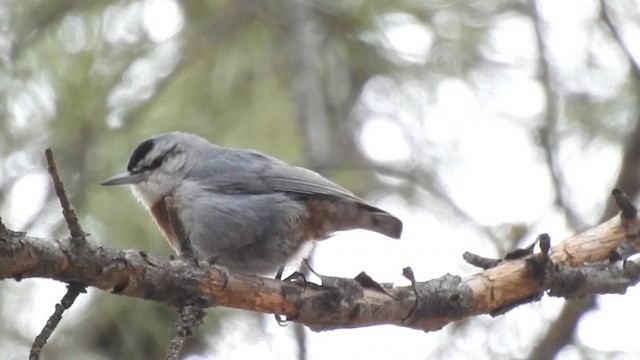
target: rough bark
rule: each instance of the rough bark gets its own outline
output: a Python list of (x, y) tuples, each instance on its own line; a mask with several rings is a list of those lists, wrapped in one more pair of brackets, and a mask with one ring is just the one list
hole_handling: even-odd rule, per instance
[(120, 250), (94, 244), (90, 241), (79, 247), (70, 239), (57, 240), (32, 237), (0, 227), (0, 279), (46, 278), (90, 286), (121, 295), (156, 301), (179, 308), (191, 303), (201, 306), (221, 306), (282, 315), (316, 330), (359, 327), (382, 324), (393, 324), (427, 331), (439, 329), (449, 323), (480, 314), (500, 314), (517, 305), (539, 299), (545, 291), (568, 298), (598, 293), (623, 293), (640, 280), (640, 272), (634, 262), (610, 263), (609, 259), (623, 247), (640, 248), (637, 236), (640, 219), (617, 216), (581, 234), (570, 237), (549, 250), (542, 245), (542, 251), (511, 260), (499, 260), (496, 266), (465, 278), (449, 275), (423, 282), (414, 281), (407, 268), (405, 274), (412, 282), (412, 286), (395, 286), (391, 284), (379, 284), (363, 273), (354, 279), (321, 277), (322, 284), (291, 282), (229, 274), (219, 267), (182, 260), (161, 259), (136, 250)]

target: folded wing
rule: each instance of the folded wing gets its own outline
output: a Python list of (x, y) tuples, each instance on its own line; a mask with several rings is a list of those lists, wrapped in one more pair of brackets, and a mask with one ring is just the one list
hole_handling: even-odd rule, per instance
[(353, 206), (365, 211), (348, 211), (352, 214), (360, 213), (358, 218), (353, 218), (354, 226), (372, 230), (394, 238), (399, 238), (402, 230), (402, 225), (401, 221), (385, 211), (371, 205), (356, 196), (346, 189), (310, 170), (289, 165), (277, 159), (255, 151), (235, 149), (224, 149), (220, 156), (195, 166), (186, 177), (198, 181), (201, 186), (211, 191), (226, 194), (266, 194), (278, 192), (290, 194), (294, 198), (341, 202), (341, 206)]

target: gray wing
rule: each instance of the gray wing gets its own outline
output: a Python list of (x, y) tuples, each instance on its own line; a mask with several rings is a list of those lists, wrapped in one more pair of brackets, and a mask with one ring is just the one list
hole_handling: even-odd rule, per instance
[(340, 226), (337, 230), (360, 228), (372, 230), (394, 238), (399, 238), (402, 231), (402, 222), (387, 212), (371, 205), (357, 197), (347, 190), (314, 172), (306, 169), (289, 165), (279, 160), (260, 153), (246, 150), (230, 149), (223, 149), (218, 155), (193, 167), (186, 177), (193, 181), (197, 181), (199, 186), (210, 191), (226, 195), (241, 194), (261, 194), (284, 193), (294, 197), (309, 198), (323, 200), (337, 200), (340, 204), (340, 210), (343, 214), (344, 226)]
[(260, 194), (280, 192), (303, 195), (303, 196), (348, 199), (365, 204), (363, 200), (355, 196), (351, 192), (310, 170), (289, 165), (277, 159), (258, 152), (235, 149), (225, 149), (219, 156), (196, 165), (187, 173), (187, 178), (197, 181), (203, 187), (213, 191), (227, 194), (242, 193)]

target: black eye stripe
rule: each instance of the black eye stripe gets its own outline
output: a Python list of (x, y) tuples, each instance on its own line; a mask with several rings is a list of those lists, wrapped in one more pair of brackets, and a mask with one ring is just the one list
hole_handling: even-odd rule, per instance
[(149, 165), (144, 167), (146, 169), (152, 170), (157, 168), (161, 166), (163, 162), (166, 157), (166, 154), (155, 158)]

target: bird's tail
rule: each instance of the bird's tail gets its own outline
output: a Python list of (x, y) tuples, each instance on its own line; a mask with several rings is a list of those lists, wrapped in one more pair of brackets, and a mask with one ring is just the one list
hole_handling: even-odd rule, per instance
[(341, 230), (346, 230), (358, 228), (369, 230), (382, 234), (395, 239), (399, 239), (402, 233), (403, 225), (399, 219), (385, 211), (365, 203), (349, 201), (345, 201), (336, 204), (341, 210), (337, 212), (342, 214), (342, 221), (339, 221)]
[(374, 231), (378, 233), (382, 234), (395, 239), (399, 239), (402, 234), (402, 221), (396, 217), (388, 213), (384, 212), (370, 212), (369, 215), (370, 219), (364, 227), (365, 229)]
[(388, 213), (376, 208), (373, 208), (378, 211), (373, 211), (373, 209), (366, 211), (360, 216), (359, 227), (365, 229), (373, 231), (395, 239), (399, 239), (402, 233), (403, 228), (403, 224), (399, 219)]

